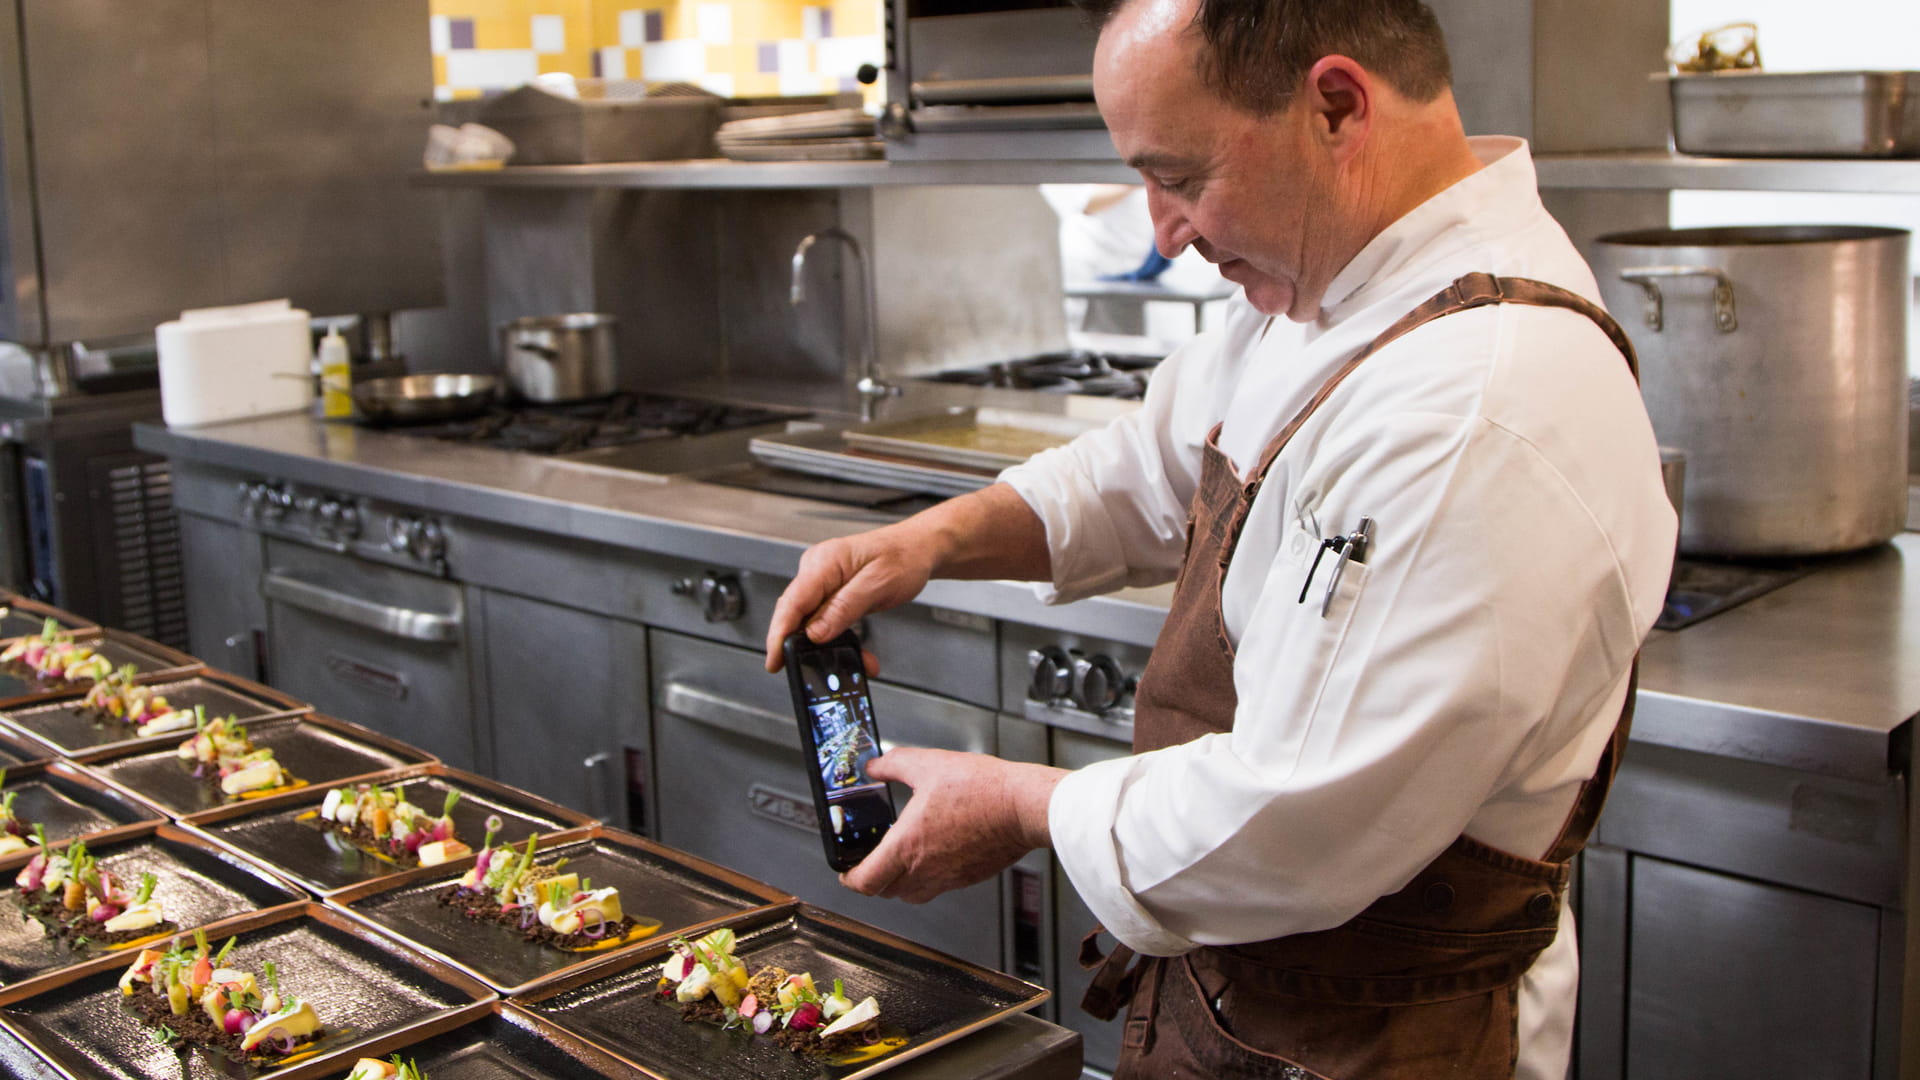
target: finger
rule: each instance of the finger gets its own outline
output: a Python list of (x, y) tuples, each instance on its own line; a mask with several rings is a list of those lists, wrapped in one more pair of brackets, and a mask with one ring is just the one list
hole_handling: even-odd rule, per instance
[(783, 643), (786, 637), (799, 629), (804, 619), (818, 608), (834, 584), (835, 573), (821, 569), (817, 560), (803, 557), (802, 564), (795, 578), (780, 595), (770, 619), (766, 643), (766, 662), (768, 672), (778, 672), (784, 665)]
[(894, 606), (897, 601), (892, 598), (886, 574), (867, 564), (852, 573), (846, 581), (824, 598), (824, 602), (812, 614), (807, 626), (808, 635), (814, 642), (826, 642), (844, 632), (869, 613)]
[(866, 769), (867, 775), (874, 780), (901, 783), (911, 788), (915, 786), (914, 780), (921, 775), (920, 764), (926, 753), (922, 748), (908, 747), (898, 747), (868, 761)]
[(863, 648), (862, 653), (863, 665), (869, 679), (876, 678), (880, 676), (880, 662), (877, 656), (872, 652)]
[(884, 895), (885, 890), (892, 888), (905, 871), (907, 865), (900, 853), (899, 833), (895, 831), (888, 834), (874, 850), (852, 869), (841, 874), (842, 885), (856, 892), (871, 896)]

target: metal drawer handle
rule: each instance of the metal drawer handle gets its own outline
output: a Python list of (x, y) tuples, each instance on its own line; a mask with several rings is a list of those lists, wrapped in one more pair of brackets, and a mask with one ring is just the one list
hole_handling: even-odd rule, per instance
[(604, 782), (606, 773), (613, 760), (613, 754), (602, 750), (583, 759), (582, 764), (585, 775), (587, 799), (587, 812), (603, 824), (610, 822), (613, 812), (609, 786)]
[(1737, 327), (1733, 285), (1729, 277), (1717, 268), (1705, 266), (1651, 266), (1619, 270), (1620, 279), (1640, 286), (1645, 292), (1644, 318), (1648, 329), (1657, 332), (1663, 329), (1663, 298), (1655, 280), (1710, 275), (1716, 282), (1713, 297), (1715, 326), (1723, 333), (1733, 332)]
[(800, 753), (802, 749), (797, 725), (793, 717), (748, 704), (675, 680), (666, 682), (663, 694), (663, 706), (666, 711), (697, 723)]
[(399, 638), (429, 642), (456, 642), (460, 639), (462, 618), (459, 613), (447, 615), (404, 608), (367, 600), (287, 576), (276, 571), (269, 571), (262, 580), (262, 593), (267, 598)]
[[(668, 712), (703, 725), (753, 739), (800, 753), (804, 752), (795, 718), (745, 703), (675, 680), (666, 683), (663, 695), (663, 708)], [(883, 754), (892, 751), (897, 744), (882, 737), (878, 745)]]

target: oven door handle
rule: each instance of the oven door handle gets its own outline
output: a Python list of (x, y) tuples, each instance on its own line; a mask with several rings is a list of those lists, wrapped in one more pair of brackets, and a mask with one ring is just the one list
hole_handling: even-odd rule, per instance
[(800, 754), (803, 750), (795, 718), (752, 705), (676, 680), (669, 680), (664, 686), (662, 702), (665, 711), (708, 727), (778, 746)]
[(261, 591), (266, 598), (337, 619), (393, 637), (426, 642), (453, 643), (461, 638), (462, 618), (458, 612), (451, 615), (410, 609), (368, 600), (308, 582), (274, 571), (267, 571), (262, 580)]
[[(665, 711), (703, 725), (802, 753), (803, 749), (796, 718), (752, 705), (676, 680), (669, 680), (665, 685), (662, 702)], [(891, 752), (897, 745), (883, 737), (878, 743), (881, 753)]]

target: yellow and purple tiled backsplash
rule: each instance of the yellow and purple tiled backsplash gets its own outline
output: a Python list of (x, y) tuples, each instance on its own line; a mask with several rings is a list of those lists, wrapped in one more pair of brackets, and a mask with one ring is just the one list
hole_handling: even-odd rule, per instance
[(431, 0), (431, 35), (437, 97), (464, 98), (516, 87), (543, 73), (566, 73), (581, 77), (690, 82), (727, 96), (819, 94), (861, 89), (853, 75), (862, 63), (882, 63), (881, 0), (654, 0), (651, 6), (634, 0)]

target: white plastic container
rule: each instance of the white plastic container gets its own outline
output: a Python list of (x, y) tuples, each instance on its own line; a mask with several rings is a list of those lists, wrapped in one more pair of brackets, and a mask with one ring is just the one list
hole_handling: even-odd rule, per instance
[(314, 396), (308, 314), (283, 299), (245, 305), (189, 311), (156, 329), (163, 417), (168, 426), (194, 426), (254, 416), (309, 409)]

